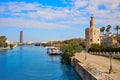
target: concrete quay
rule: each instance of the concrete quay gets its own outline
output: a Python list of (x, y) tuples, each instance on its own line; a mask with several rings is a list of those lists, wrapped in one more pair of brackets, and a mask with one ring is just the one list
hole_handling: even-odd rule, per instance
[(106, 57), (94, 55), (90, 54), (86, 52), (82, 51), (81, 53), (76, 53), (71, 59), (71, 63), (72, 65), (78, 73), (82, 78), (84, 80), (120, 80), (120, 60), (112, 59), (112, 72), (113, 73), (109, 74), (110, 63), (110, 59)]

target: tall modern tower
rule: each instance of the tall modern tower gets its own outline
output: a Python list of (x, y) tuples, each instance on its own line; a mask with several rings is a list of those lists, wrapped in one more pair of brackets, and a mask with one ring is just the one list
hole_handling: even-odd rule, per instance
[(20, 31), (20, 43), (23, 43), (23, 31)]

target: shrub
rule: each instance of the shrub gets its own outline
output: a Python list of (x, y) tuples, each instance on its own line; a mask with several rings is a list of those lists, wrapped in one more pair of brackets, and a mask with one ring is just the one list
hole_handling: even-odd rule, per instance
[(71, 62), (71, 57), (77, 52), (81, 52), (82, 51), (82, 47), (77, 43), (79, 42), (74, 41), (70, 41), (69, 44), (62, 44), (60, 48), (62, 52), (61, 61), (63, 64), (70, 64)]
[(10, 44), (10, 48), (12, 49), (13, 48), (13, 44)]

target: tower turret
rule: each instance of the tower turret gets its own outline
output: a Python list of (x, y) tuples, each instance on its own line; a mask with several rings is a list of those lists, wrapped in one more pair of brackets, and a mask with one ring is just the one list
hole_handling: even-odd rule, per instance
[(95, 17), (91, 16), (90, 25), (90, 27), (95, 27), (95, 23), (94, 18)]

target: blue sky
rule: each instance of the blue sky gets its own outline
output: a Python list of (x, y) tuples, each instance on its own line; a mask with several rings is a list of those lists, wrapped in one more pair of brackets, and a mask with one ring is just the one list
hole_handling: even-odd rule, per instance
[[(24, 33), (24, 42), (28, 41), (41, 42), (39, 41), (63, 40), (72, 38), (76, 38), (85, 37), (85, 28), (89, 27), (89, 23), (91, 14), (93, 14), (95, 18), (95, 22), (97, 27), (107, 26), (108, 24), (112, 25), (112, 29), (113, 28), (117, 25), (120, 25), (120, 1), (118, 0), (1, 0), (0, 3), (0, 35), (6, 35), (9, 41), (19, 42), (19, 33), (22, 29)], [(113, 29), (112, 32), (115, 32)]]

